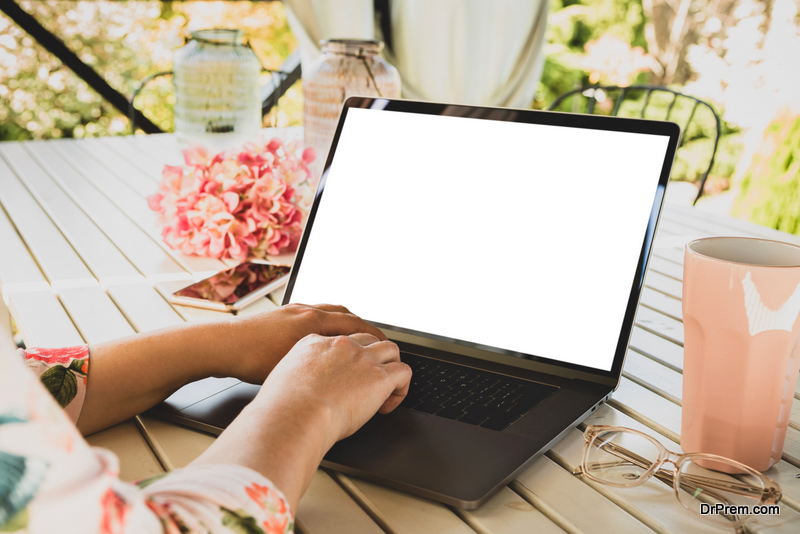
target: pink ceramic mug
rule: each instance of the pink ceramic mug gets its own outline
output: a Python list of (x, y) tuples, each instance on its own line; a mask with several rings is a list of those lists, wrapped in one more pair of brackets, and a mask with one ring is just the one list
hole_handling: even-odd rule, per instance
[(763, 472), (780, 460), (800, 366), (800, 247), (769, 240), (732, 237), (717, 237), (690, 241), (685, 250), (682, 309), (685, 332), (681, 444), (683, 451), (713, 453), (733, 459)]

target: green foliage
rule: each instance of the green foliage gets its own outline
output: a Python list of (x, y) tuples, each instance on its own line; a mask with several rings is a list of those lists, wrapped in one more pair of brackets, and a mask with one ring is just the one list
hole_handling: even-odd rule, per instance
[(43, 373), (40, 378), (42, 383), (55, 399), (61, 407), (65, 407), (74, 399), (77, 394), (77, 380), (74, 373), (67, 368), (59, 366), (54, 366)]
[[(640, 0), (554, 0), (551, 4), (550, 13), (548, 19), (546, 60), (533, 108), (543, 109), (558, 96), (574, 88), (589, 85), (589, 75), (583, 64), (586, 43), (611, 34), (632, 45), (647, 48), (644, 35), (645, 21)], [(634, 82), (644, 82), (647, 78), (641, 74)]]
[(234, 511), (225, 508), (221, 508), (223, 518), (221, 524), (237, 534), (264, 534), (264, 529), (259, 526), (253, 517), (249, 515), (243, 510)]
[(645, 20), (640, 0), (554, 0), (551, 4), (548, 33), (548, 42), (568, 46), (572, 51), (581, 52), (586, 43), (607, 34), (614, 35), (634, 46), (646, 47), (646, 41), (644, 36)]
[(789, 114), (785, 114), (770, 124), (747, 172), (742, 180), (740, 192), (733, 209), (732, 214), (757, 223), (789, 233), (800, 234), (800, 117)]
[(165, 477), (170, 473), (166, 472), (151, 476), (145, 479), (140, 480), (135, 483), (138, 488), (143, 489), (152, 484)]

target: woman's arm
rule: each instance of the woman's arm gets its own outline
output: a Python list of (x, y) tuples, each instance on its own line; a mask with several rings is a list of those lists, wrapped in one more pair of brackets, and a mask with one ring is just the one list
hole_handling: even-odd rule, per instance
[(312, 335), (302, 339), (276, 367), (257, 396), (207, 450), (190, 465), (237, 464), (254, 469), (272, 481), (283, 493), (294, 510), (326, 451), (336, 442), (352, 434), (377, 412), (386, 413), (397, 407), (407, 392), (411, 376), (410, 368), (400, 361), (398, 346), (389, 341), (383, 341), (370, 334), (355, 334), (349, 336), (327, 337)]
[(212, 376), (231, 376), (253, 383), (262, 383), (276, 365), (297, 342), (308, 334), (345, 335), (362, 332), (386, 339), (382, 333), (341, 306), (323, 305), (315, 306), (289, 305), (269, 312), (205, 323), (189, 323), (90, 346), (90, 369), (85, 400), (78, 421), (78, 428), (85, 435), (101, 430), (142, 412), (161, 402), (179, 388), (190, 382)]

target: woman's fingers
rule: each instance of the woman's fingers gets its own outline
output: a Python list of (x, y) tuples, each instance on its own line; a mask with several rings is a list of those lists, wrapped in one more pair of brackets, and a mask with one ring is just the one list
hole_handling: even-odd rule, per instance
[(387, 371), (390, 383), (395, 388), (379, 409), (379, 413), (384, 414), (389, 413), (402, 403), (408, 391), (412, 374), (410, 367), (406, 364), (402, 362), (397, 361), (395, 362), (390, 362), (384, 365), (384, 369)]
[(391, 384), (394, 386), (393, 395), (405, 397), (408, 391), (412, 374), (411, 368), (405, 363), (403, 362), (399, 361), (392, 361), (385, 364), (385, 368), (389, 376)]
[(363, 333), (356, 333), (354, 334), (350, 334), (348, 337), (361, 345), (366, 347), (380, 341), (382, 341), (373, 334)]
[(317, 307), (326, 312), (320, 326), (320, 334), (329, 336), (336, 335), (346, 335), (360, 333), (369, 333), (381, 340), (387, 339), (381, 330), (365, 321), (357, 316), (345, 311), (328, 311), (323, 308)]
[(384, 364), (391, 362), (400, 362), (400, 355), (398, 346), (394, 342), (386, 340), (381, 340), (370, 334), (359, 333), (348, 336), (363, 346), (369, 353), (373, 359), (379, 363)]
[(390, 341), (381, 341), (369, 334), (357, 333), (349, 336), (349, 338), (359, 343), (374, 361), (382, 366), (387, 375), (387, 381), (391, 392), (380, 408), (380, 413), (387, 413), (393, 410), (400, 404), (407, 394), (412, 373), (410, 367), (401, 361), (399, 350), (396, 344)]
[(346, 307), (341, 305), (327, 304), (317, 304), (312, 307), (320, 309), (324, 311), (344, 313), (350, 314), (351, 312)]

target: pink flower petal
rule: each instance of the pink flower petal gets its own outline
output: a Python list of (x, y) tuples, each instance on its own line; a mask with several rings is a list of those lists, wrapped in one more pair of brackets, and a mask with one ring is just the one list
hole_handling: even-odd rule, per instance
[(208, 152), (205, 147), (199, 144), (193, 144), (188, 148), (183, 150), (184, 160), (186, 165), (198, 167), (196, 166), (205, 167), (209, 162)]
[(151, 210), (158, 212), (163, 211), (163, 208), (161, 206), (161, 202), (164, 197), (160, 193), (156, 193), (147, 197), (148, 205)]
[(227, 192), (223, 194), (223, 199), (228, 206), (228, 210), (232, 213), (235, 211), (239, 204), (239, 195), (235, 193), (231, 192)]

